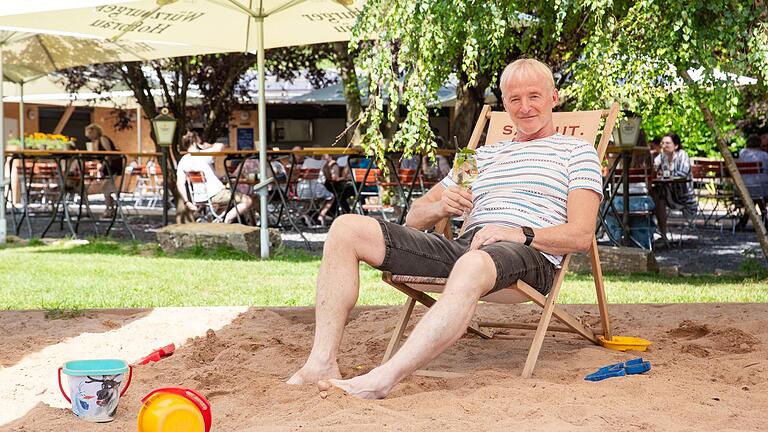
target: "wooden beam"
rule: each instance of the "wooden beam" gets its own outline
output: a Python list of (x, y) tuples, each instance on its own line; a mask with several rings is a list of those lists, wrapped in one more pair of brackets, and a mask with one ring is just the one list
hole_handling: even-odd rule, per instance
[(71, 116), (74, 111), (75, 107), (74, 105), (69, 105), (66, 109), (56, 126), (52, 134), (61, 134), (61, 133), (68, 122)]
[[(600, 344), (593, 331), (589, 328), (583, 325), (580, 321), (570, 314), (566, 312), (561, 308), (556, 306), (553, 310), (553, 315), (560, 321), (572, 329), (585, 338), (598, 345)], [(548, 297), (545, 297), (528, 285), (521, 281), (518, 281), (516, 288), (535, 303), (542, 307), (545, 306)], [(552, 293), (549, 294), (551, 297)]]

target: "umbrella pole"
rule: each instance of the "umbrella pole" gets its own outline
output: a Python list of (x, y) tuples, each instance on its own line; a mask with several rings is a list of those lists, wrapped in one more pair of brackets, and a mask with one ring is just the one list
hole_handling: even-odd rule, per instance
[(141, 107), (137, 105), (136, 109), (136, 113), (137, 135), (137, 153), (139, 153), (138, 160), (137, 164), (141, 165), (142, 159), (140, 155), (143, 149), (142, 136), (142, 128)]
[(4, 76), (3, 73), (3, 52), (4, 46), (0, 44), (0, 192), (2, 192), (2, 196), (0, 198), (0, 246), (6, 243), (7, 228), (6, 221), (6, 217), (5, 182), (5, 145), (4, 116), (3, 87)]
[[(257, 60), (259, 85), (258, 106), (259, 144), (260, 181), (263, 182), (267, 179), (267, 165), (266, 112), (265, 89), (265, 71), (264, 26), (263, 17), (255, 17), (258, 39), (258, 45)], [(267, 191), (267, 187), (263, 187), (259, 190), (260, 198), (260, 244), (261, 258), (269, 258), (269, 233), (268, 218)]]
[(19, 115), (19, 132), (20, 148), (25, 150), (25, 127), (24, 104), (24, 83), (22, 80), (19, 85), (20, 87)]

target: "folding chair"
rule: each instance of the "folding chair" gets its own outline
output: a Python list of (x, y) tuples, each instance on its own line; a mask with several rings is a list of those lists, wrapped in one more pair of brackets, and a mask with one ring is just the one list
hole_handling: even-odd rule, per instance
[(318, 214), (324, 202), (323, 194), (327, 193), (324, 184), (321, 168), (298, 168), (293, 171), (291, 182), (292, 184), (293, 193), (289, 195), (290, 200), (293, 205), (294, 214), (298, 215), (305, 225), (310, 228), (317, 226), (315, 222), (314, 216)]
[(192, 201), (198, 207), (198, 211), (203, 210), (203, 215), (196, 220), (199, 222), (206, 220), (210, 222), (219, 223), (223, 222), (226, 214), (226, 208), (222, 209), (218, 212), (211, 200), (207, 191), (207, 184), (205, 174), (200, 171), (186, 171), (187, 185), (191, 193)]
[[(570, 255), (565, 255), (549, 294), (544, 296), (523, 281), (519, 281), (511, 286), (482, 297), (480, 301), (509, 304), (531, 301), (544, 308), (538, 325), (497, 322), (473, 322), (467, 329), (483, 338), (493, 338), (483, 328), (536, 329), (522, 374), (525, 379), (531, 377), (547, 331), (561, 331), (575, 333), (596, 344), (600, 344), (597, 333), (555, 304), (570, 261)], [(398, 349), (404, 332), (416, 302), (429, 307), (437, 301), (426, 293), (441, 293), (448, 279), (442, 278), (397, 275), (383, 271), (382, 279), (408, 296), (382, 361), (387, 361)], [(558, 132), (578, 137), (588, 142), (595, 142), (602, 117), (607, 117), (597, 151), (600, 161), (604, 157), (619, 110), (619, 103), (614, 103), (610, 110), (603, 110), (563, 113), (554, 113), (554, 122)], [(491, 112), (490, 106), (485, 105), (468, 144), (469, 148), (475, 149), (486, 124), (490, 120), (485, 144), (492, 144), (514, 136), (514, 126), (505, 112)], [(602, 334), (608, 341), (612, 338), (598, 250), (594, 235), (590, 248), (591, 263), (602, 327)], [(436, 224), (436, 232), (441, 233), (452, 240), (449, 219), (445, 219)], [(566, 326), (549, 326), (553, 315)]]

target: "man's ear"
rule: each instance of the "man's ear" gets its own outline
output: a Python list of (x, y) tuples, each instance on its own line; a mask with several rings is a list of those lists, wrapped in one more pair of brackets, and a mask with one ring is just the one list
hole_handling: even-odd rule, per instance
[(559, 94), (557, 89), (553, 89), (552, 98), (554, 107), (555, 106), (557, 106), (559, 102)]

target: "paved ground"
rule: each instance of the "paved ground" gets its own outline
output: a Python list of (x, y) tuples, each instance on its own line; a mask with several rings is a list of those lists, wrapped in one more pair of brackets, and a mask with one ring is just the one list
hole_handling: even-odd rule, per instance
[[(680, 237), (675, 234), (674, 239), (669, 245), (662, 241), (657, 234), (654, 244), (654, 253), (660, 266), (667, 267), (677, 267), (679, 272), (689, 274), (714, 274), (740, 270), (743, 266), (761, 265), (768, 268), (768, 262), (763, 256), (751, 225), (743, 232), (732, 232), (730, 222), (726, 222), (723, 228), (700, 224), (696, 229), (688, 231), (682, 235), (682, 241), (678, 241)], [(327, 228), (320, 229), (304, 229), (302, 233), (295, 231), (284, 231), (283, 236), (284, 245), (293, 248), (303, 248), (319, 254), (327, 234)], [(155, 241), (155, 233), (162, 225), (162, 218), (159, 210), (147, 215), (129, 217), (129, 224), (137, 240), (148, 242)], [(92, 222), (85, 222), (80, 229), (81, 236), (93, 236), (104, 231), (109, 222), (101, 220), (98, 224), (98, 230)], [(112, 237), (121, 240), (129, 240), (131, 236), (122, 224), (118, 223), (111, 233)], [(62, 230), (57, 222), (46, 237), (56, 238), (68, 236), (66, 227)], [(35, 236), (39, 236), (47, 224), (47, 219), (34, 219), (32, 225)], [(25, 238), (30, 237), (25, 226), (21, 230), (21, 237)], [(681, 230), (673, 220), (672, 232), (677, 233)], [(9, 225), (9, 233), (13, 233), (13, 229)], [(95, 206), (95, 210), (98, 214), (99, 208)]]

